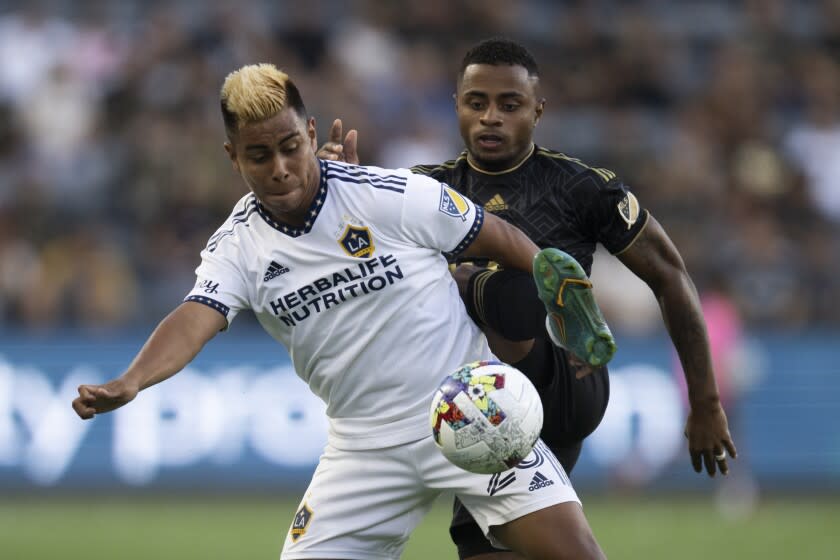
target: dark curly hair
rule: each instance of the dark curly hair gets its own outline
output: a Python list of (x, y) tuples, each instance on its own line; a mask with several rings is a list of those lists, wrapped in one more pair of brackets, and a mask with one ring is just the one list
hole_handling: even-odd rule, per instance
[(539, 73), (536, 61), (529, 51), (522, 45), (508, 38), (495, 37), (481, 42), (466, 53), (462, 61), (459, 71), (459, 79), (463, 74), (466, 67), (472, 64), (487, 64), (497, 66), (501, 65), (522, 66), (528, 71), (529, 76), (538, 77)]

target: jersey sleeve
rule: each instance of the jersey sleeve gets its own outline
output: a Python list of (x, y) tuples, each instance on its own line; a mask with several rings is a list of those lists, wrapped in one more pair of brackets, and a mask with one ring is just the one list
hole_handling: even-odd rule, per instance
[(463, 252), (476, 238), (483, 224), (484, 218), (484, 210), (447, 185), (431, 178), (411, 173), (408, 179), (401, 216), (401, 227), (404, 235), (419, 245), (439, 250), (451, 258)]
[(585, 221), (585, 226), (595, 240), (599, 242), (612, 254), (618, 254), (632, 245), (647, 223), (648, 213), (640, 204), (637, 198), (625, 184), (610, 171), (603, 169), (590, 169), (586, 171), (589, 176), (587, 181), (580, 181), (574, 195), (580, 204), (582, 217)]
[(195, 286), (185, 297), (184, 301), (192, 301), (206, 305), (216, 310), (224, 316), (229, 326), (240, 310), (248, 308), (248, 292), (242, 275), (232, 258), (222, 253), (205, 249), (201, 254), (202, 260), (196, 271), (197, 280)]

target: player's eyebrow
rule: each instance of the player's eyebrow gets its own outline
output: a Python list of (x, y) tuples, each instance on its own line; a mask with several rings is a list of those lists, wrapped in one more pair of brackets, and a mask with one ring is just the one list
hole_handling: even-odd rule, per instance
[[(245, 147), (245, 151), (250, 151), (263, 150), (269, 147), (265, 144), (250, 144)], [(278, 144), (282, 144), (286, 142), (296, 136), (300, 135), (300, 131), (293, 131), (279, 140)]]
[[(497, 94), (496, 97), (509, 98), (523, 98), (527, 96), (519, 91), (513, 90), (511, 91), (504, 91)], [(486, 98), (490, 97), (488, 93), (480, 90), (474, 90), (470, 89), (463, 92), (463, 96), (468, 97), (477, 97)]]

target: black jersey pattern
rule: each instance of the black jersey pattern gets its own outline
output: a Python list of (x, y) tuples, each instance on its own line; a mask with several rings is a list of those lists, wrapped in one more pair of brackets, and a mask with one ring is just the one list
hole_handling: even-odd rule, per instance
[(469, 165), (465, 151), (456, 159), (439, 164), (415, 166), (412, 171), (430, 176), (454, 188), (488, 211), (519, 227), (541, 248), (556, 247), (571, 254), (582, 266), (587, 274), (591, 273), (593, 254), (599, 242), (614, 255), (629, 247), (644, 227), (648, 216), (647, 211), (639, 207), (634, 196), (614, 173), (606, 169), (590, 167), (578, 160), (552, 150), (535, 146), (532, 154), (515, 169), (498, 173), (487, 173), (476, 170)]

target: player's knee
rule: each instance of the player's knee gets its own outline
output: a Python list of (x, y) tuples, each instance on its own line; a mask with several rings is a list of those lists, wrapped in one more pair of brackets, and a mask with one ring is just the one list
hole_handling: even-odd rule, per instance
[(526, 558), (532, 560), (606, 560), (606, 558), (596, 541), (589, 543), (567, 543), (561, 548), (534, 555), (528, 555), (524, 557), (517, 556), (518, 559)]
[(606, 556), (594, 536), (590, 532), (582, 544), (582, 553), (578, 558), (588, 558), (594, 560), (606, 560)]
[[(541, 532), (540, 536), (533, 534), (527, 538), (514, 537), (506, 544), (519, 552), (510, 558), (534, 560), (605, 560), (606, 556), (588, 526), (572, 529), (568, 525), (557, 527), (549, 533)], [(487, 557), (493, 560), (507, 559), (509, 557)], [(472, 560), (484, 560), (483, 556), (469, 559)]]
[(606, 560), (606, 557), (599, 545), (591, 533), (580, 538), (561, 542), (556, 542), (547, 547), (540, 547), (536, 550), (525, 552), (522, 557), (517, 556), (517, 558), (526, 558), (530, 560)]
[(550, 543), (548, 547), (541, 548), (535, 559), (584, 560), (602, 560), (606, 558), (588, 523), (570, 523), (553, 531), (548, 539)]
[(591, 531), (587, 530), (577, 531), (573, 538), (563, 542), (551, 557), (563, 560), (605, 560), (606, 557), (597, 541)]

